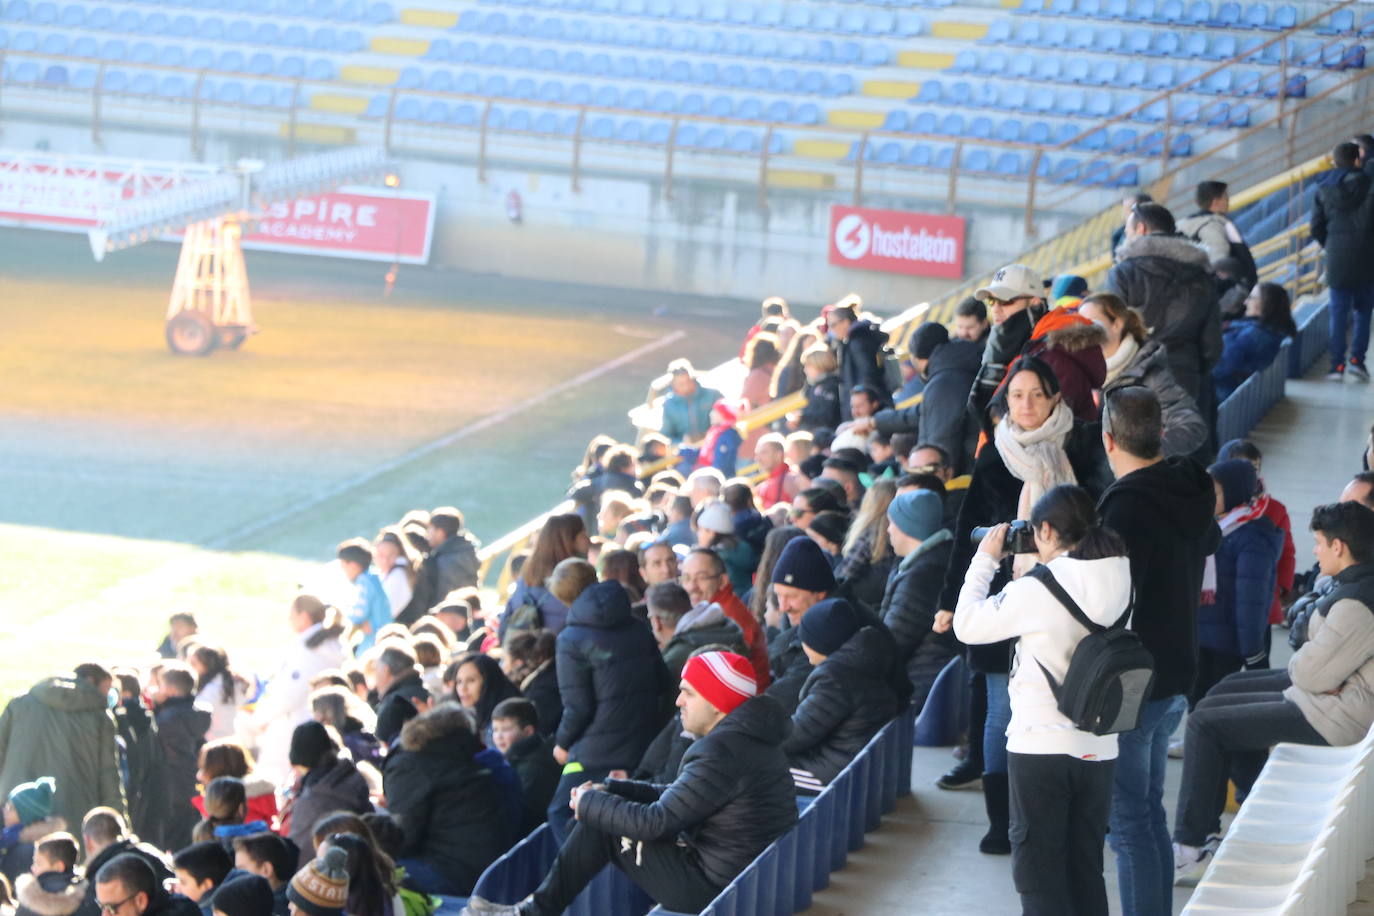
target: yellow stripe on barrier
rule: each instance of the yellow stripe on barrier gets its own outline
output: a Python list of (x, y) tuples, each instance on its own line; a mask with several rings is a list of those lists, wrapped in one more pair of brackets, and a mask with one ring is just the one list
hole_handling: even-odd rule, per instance
[(862, 85), (862, 94), (869, 97), (909, 99), (913, 98), (920, 92), (920, 82), (892, 80), (865, 80)]
[(371, 50), (376, 53), (412, 57), (423, 57), (428, 51), (431, 44), (428, 40), (400, 38), (388, 36), (375, 36), (370, 43)]
[(311, 96), (310, 101), (311, 108), (323, 111), (354, 115), (359, 115), (365, 112), (368, 106), (368, 99), (362, 96), (325, 93), (320, 93)]
[(945, 53), (918, 51), (900, 51), (898, 55), (898, 67), (944, 70), (953, 65), (955, 55), (951, 53)]
[(883, 112), (845, 109), (831, 109), (827, 115), (827, 121), (831, 126), (864, 129), (872, 129), (880, 127), (884, 123), (885, 117)]
[(769, 169), (767, 176), (768, 187), (818, 189), (831, 189), (835, 187), (835, 178), (834, 174), (785, 169)]
[[(347, 127), (305, 123), (298, 122), (295, 127), (294, 138), (299, 141), (327, 144), (345, 145), (355, 143), (357, 139), (355, 129)], [(279, 127), (279, 135), (284, 138), (293, 136), (290, 123), (282, 123)]]
[(400, 22), (406, 25), (429, 27), (441, 29), (450, 29), (458, 23), (459, 13), (440, 10), (417, 8), (408, 8), (401, 11), (399, 17)]
[(988, 24), (952, 21), (938, 21), (931, 24), (931, 36), (937, 38), (975, 40), (985, 37), (989, 28)]
[(369, 85), (391, 86), (395, 84), (399, 78), (399, 70), (392, 68), (355, 65), (348, 65), (340, 68), (339, 77), (342, 82)]
[(793, 154), (806, 158), (826, 160), (836, 160), (843, 159), (849, 152), (851, 145), (850, 141), (843, 141), (812, 139), (800, 139), (793, 142)]

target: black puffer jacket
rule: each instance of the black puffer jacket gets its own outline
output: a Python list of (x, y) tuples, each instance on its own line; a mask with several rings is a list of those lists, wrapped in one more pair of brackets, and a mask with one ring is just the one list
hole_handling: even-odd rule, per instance
[(1005, 376), (1008, 367), (1020, 354), (1030, 340), (1036, 324), (1048, 312), (1043, 302), (1033, 304), (1009, 317), (1002, 323), (991, 327), (976, 378), (968, 396), (969, 410), (973, 421), (980, 430), (988, 428), (987, 408)]
[(903, 559), (891, 572), (879, 613), (896, 643), (899, 664), (905, 667), (911, 663), (918, 649), (926, 640), (939, 640), (948, 643), (952, 651), (956, 644), (951, 633), (937, 634), (931, 630), (954, 545), (951, 533), (943, 530), (925, 541), (918, 552)]
[(876, 324), (865, 319), (853, 321), (847, 338), (839, 344), (840, 389), (839, 394), (841, 414), (846, 420), (851, 418), (849, 401), (852, 390), (860, 385), (867, 385), (878, 392), (883, 404), (890, 404), (890, 393), (886, 380), (884, 349), (888, 341), (888, 335)]
[(663, 784), (667, 784), (675, 778), (687, 749), (696, 739), (683, 730), (680, 715), (674, 715), (662, 728), (631, 775), (632, 780)]
[[(969, 541), (973, 527), (994, 525), (1015, 519), (1023, 482), (1008, 471), (994, 443), (989, 442), (981, 451), (975, 463), (972, 478), (959, 512), (949, 566), (940, 603), (940, 609), (953, 610), (976, 546)], [(1095, 499), (1113, 482), (1114, 478), (1101, 443), (1100, 423), (1075, 422), (1065, 441), (1065, 451), (1076, 476), (1077, 483)], [(969, 658), (974, 670), (989, 673), (1007, 673), (1010, 665), (1010, 641), (970, 647)], [(1006, 582), (1010, 564), (1006, 563), (991, 587), (990, 594), (996, 594)]]
[(538, 714), (538, 732), (545, 737), (553, 737), (561, 720), (563, 707), (558, 685), (557, 674), (554, 659), (549, 659), (521, 681), (519, 688), (524, 697), (534, 703)]
[(1364, 289), (1374, 285), (1374, 259), (1370, 256), (1374, 247), (1374, 201), (1371, 197), (1371, 177), (1357, 169), (1339, 170), (1333, 179), (1318, 189), (1313, 199), (1310, 223), (1311, 236), (1324, 248), (1327, 286), (1338, 290)]
[(679, 680), (683, 668), (693, 652), (702, 647), (715, 644), (724, 645), (748, 658), (749, 654), (740, 628), (725, 616), (718, 605), (711, 605), (689, 629), (675, 633), (661, 651), (671, 684)]
[(212, 714), (208, 709), (196, 705), (193, 697), (171, 697), (161, 703), (154, 716), (164, 769), (161, 783), (167, 796), (166, 817), (158, 841), (168, 849), (179, 850), (190, 843), (191, 832), (200, 819), (199, 814), (190, 802), (197, 793), (197, 775), (199, 753), (212, 720)]
[(519, 780), (523, 815), (519, 836), (526, 836), (546, 820), (548, 809), (561, 776), (561, 768), (553, 757), (551, 741), (537, 733), (515, 741), (504, 755)]
[(783, 745), (792, 767), (807, 770), (825, 785), (832, 781), (864, 746), (898, 712), (898, 699), (886, 673), (894, 664), (893, 645), (887, 635), (872, 627), (864, 627), (814, 669), (802, 688), (799, 705), (792, 717), (792, 732)]
[(292, 804), (289, 821), (289, 838), (301, 852), (298, 867), (303, 868), (313, 859), (313, 833), (315, 825), (325, 816), (337, 811), (345, 811), (361, 815), (373, 811), (367, 783), (351, 761), (346, 759), (324, 760), (303, 777), (299, 794)]
[(1141, 314), (1153, 338), (1166, 346), (1172, 370), (1178, 382), (1194, 399), (1221, 355), (1222, 345), (1219, 305), (1214, 277), (1206, 251), (1195, 243), (1179, 235), (1150, 234), (1133, 238), (1121, 246), (1119, 262), (1109, 271), (1105, 291), (1116, 293)]
[(590, 826), (613, 835), (646, 842), (682, 838), (695, 850), (706, 877), (721, 887), (733, 880), (762, 850), (792, 827), (797, 818), (795, 795), (782, 746), (791, 726), (781, 707), (767, 695), (748, 699), (687, 750), (675, 782), (666, 786), (640, 782), (607, 780), (607, 791), (584, 793), (579, 802), (578, 817)]
[(798, 428), (807, 431), (813, 431), (824, 428), (834, 430), (842, 420), (842, 411), (840, 403), (840, 380), (837, 374), (829, 373), (812, 384), (805, 385), (806, 403), (799, 416)]
[(557, 732), (557, 745), (569, 751), (569, 758), (589, 769), (629, 769), (637, 763), (667, 717), (670, 701), (670, 685), (666, 668), (650, 629), (633, 617), (627, 593), (621, 583), (610, 581), (592, 585), (579, 596), (569, 611), (568, 624), (558, 635), (556, 645), (556, 669), (564, 710)]
[(959, 339), (953, 339), (934, 348), (926, 368), (922, 402), (906, 408), (881, 410), (874, 416), (877, 430), (884, 433), (911, 432), (917, 434), (920, 442), (932, 442), (944, 448), (954, 461), (956, 474), (965, 473), (977, 434), (977, 427), (970, 422), (966, 406), (981, 365), (983, 349), (976, 343)]
[(389, 755), (383, 779), (389, 810), (406, 833), (402, 858), (418, 858), (451, 881), (460, 895), (468, 894), (483, 870), (504, 851), (502, 839), (508, 826), (501, 823), (502, 811), (499, 794), (488, 770), (473, 759), (482, 746), (470, 729), (467, 713), (449, 704), (411, 720), (402, 730), (400, 752)]
[(389, 746), (400, 734), (403, 726), (418, 714), (414, 701), (419, 700), (427, 702), (431, 697), (419, 673), (407, 673), (392, 684), (376, 705), (377, 718), (374, 734), (385, 745)]
[(466, 530), (459, 530), (453, 537), (449, 537), (423, 560), (417, 572), (411, 601), (396, 618), (397, 622), (410, 625), (423, 616), (454, 589), (476, 585), (480, 562), (478, 555), (480, 542)]

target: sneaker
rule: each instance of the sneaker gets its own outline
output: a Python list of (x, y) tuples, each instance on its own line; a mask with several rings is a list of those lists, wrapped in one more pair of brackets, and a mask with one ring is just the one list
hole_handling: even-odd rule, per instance
[(982, 788), (981, 767), (974, 764), (966, 758), (937, 780), (936, 784), (938, 788), (949, 790), (976, 790)]
[(1344, 374), (1345, 366), (1342, 364), (1334, 366), (1331, 370), (1325, 377), (1326, 380), (1331, 381), (1342, 381), (1344, 378)]
[(1176, 759), (1180, 759), (1184, 758), (1184, 739), (1180, 737), (1170, 741), (1167, 754), (1169, 758)]
[[(1174, 853), (1174, 886), (1194, 886), (1205, 872), (1216, 848), (1208, 846), (1196, 847), (1175, 843), (1173, 847)], [(1208, 837), (1208, 845), (1214, 838)]]
[(1348, 367), (1346, 373), (1349, 378), (1358, 383), (1368, 383), (1370, 380), (1370, 375), (1366, 368), (1360, 364), (1352, 362)]
[(535, 916), (536, 911), (532, 897), (528, 897), (519, 903), (511, 905), (498, 904), (490, 902), (478, 896), (469, 897), (467, 904), (462, 911), (462, 916)]

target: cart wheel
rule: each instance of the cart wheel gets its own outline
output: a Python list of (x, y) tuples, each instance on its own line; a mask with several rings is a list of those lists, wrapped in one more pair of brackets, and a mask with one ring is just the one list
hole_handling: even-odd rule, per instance
[(236, 350), (241, 347), (248, 335), (247, 329), (242, 327), (219, 327), (217, 331), (217, 344), (220, 348), (232, 350)]
[(166, 327), (166, 338), (169, 348), (175, 353), (181, 355), (206, 356), (214, 349), (217, 343), (217, 333), (209, 316), (199, 311), (181, 311), (168, 321)]

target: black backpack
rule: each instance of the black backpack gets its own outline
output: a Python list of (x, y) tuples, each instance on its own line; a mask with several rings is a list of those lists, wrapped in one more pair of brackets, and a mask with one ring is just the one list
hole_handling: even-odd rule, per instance
[(1060, 683), (1037, 661), (1057, 701), (1058, 708), (1078, 729), (1097, 735), (1107, 735), (1133, 730), (1139, 723), (1142, 708), (1149, 698), (1154, 679), (1154, 660), (1136, 633), (1126, 628), (1133, 606), (1133, 598), (1123, 615), (1108, 627), (1091, 620), (1058, 582), (1048, 567), (1039, 564), (1026, 574), (1041, 583), (1088, 632), (1073, 651), (1064, 681)]

